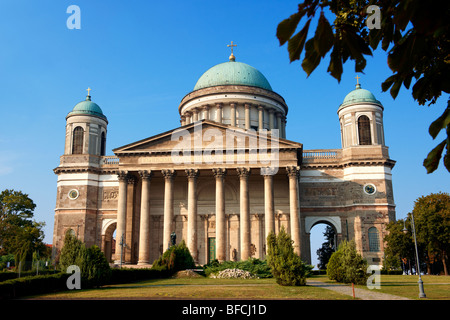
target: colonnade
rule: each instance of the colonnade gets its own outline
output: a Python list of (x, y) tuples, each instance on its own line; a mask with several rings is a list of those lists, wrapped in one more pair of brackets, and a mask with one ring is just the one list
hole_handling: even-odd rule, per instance
[[(248, 103), (244, 103), (244, 129), (251, 129), (251, 109), (255, 107), (258, 111), (258, 130), (264, 129), (264, 110), (267, 110), (268, 114), (268, 126), (267, 130), (278, 129), (280, 137), (285, 138), (286, 117), (284, 113), (273, 108), (264, 107), (261, 105), (256, 105)], [(221, 102), (214, 105), (216, 108), (215, 118), (213, 120), (210, 116), (211, 105), (204, 105), (199, 107), (195, 107), (187, 111), (182, 114), (180, 122), (182, 126), (204, 119), (207, 120), (212, 120), (216, 122), (223, 123), (223, 116), (222, 111), (224, 106)], [(237, 124), (236, 112), (238, 103), (234, 102), (229, 103), (230, 111), (230, 125), (236, 128)]]
[[(239, 198), (240, 210), (239, 215), (240, 249), (240, 259), (245, 260), (251, 257), (249, 178), (252, 168), (241, 167), (236, 169), (216, 168), (212, 169), (212, 173), (215, 179), (215, 204), (216, 226), (216, 259), (223, 262), (226, 258), (226, 239), (225, 190), (227, 171), (235, 169), (239, 177)], [(150, 264), (150, 209), (149, 195), (151, 191), (151, 180), (153, 175), (152, 171), (143, 170), (138, 172), (142, 180), (140, 215), (138, 264)], [(188, 184), (187, 245), (195, 261), (198, 262), (197, 250), (198, 246), (197, 239), (197, 181), (200, 173), (200, 169), (185, 169)], [(300, 256), (300, 218), (299, 195), (299, 167), (291, 166), (286, 168), (289, 179), (290, 227), (291, 236), (294, 243), (294, 251)], [(177, 171), (172, 169), (161, 170), (164, 180), (163, 251), (170, 247), (171, 233), (175, 231), (174, 226), (174, 180), (177, 175)], [(119, 188), (117, 216), (116, 247), (116, 263), (120, 262), (121, 244), (121, 237), (124, 236), (123, 242), (131, 241), (126, 236), (128, 228), (126, 221), (127, 208), (130, 204), (131, 199), (127, 195), (127, 185), (129, 181), (134, 179), (125, 171), (118, 172)], [(261, 168), (261, 174), (264, 180), (264, 202), (265, 240), (270, 232), (275, 230), (274, 185), (274, 178), (273, 171), (269, 168)]]

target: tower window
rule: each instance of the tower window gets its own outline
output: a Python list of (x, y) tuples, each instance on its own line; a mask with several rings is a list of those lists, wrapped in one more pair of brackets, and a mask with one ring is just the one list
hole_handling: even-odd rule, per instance
[(380, 252), (379, 237), (378, 231), (376, 227), (372, 227), (368, 229), (369, 243), (369, 251), (374, 252)]
[(73, 132), (73, 137), (72, 154), (81, 154), (84, 152), (83, 151), (84, 131), (82, 127), (76, 127)]
[(372, 143), (371, 138), (370, 121), (368, 117), (364, 115), (363, 115), (358, 118), (358, 127), (359, 141), (359, 145), (371, 145)]
[(106, 137), (105, 132), (102, 132), (101, 137), (101, 151), (100, 149), (101, 154), (99, 155), (103, 156), (105, 155), (106, 147)]

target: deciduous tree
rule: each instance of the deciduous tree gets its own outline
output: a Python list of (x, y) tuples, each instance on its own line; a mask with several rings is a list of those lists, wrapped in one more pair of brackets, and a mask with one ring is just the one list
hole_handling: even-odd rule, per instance
[(44, 234), (42, 229), (45, 223), (31, 220), (36, 206), (31, 198), (26, 194), (20, 191), (6, 189), (0, 193), (0, 250), (5, 254), (14, 254), (17, 267), (20, 261), (31, 260), (31, 253), (38, 250), (42, 252), (46, 250), (43, 242)]

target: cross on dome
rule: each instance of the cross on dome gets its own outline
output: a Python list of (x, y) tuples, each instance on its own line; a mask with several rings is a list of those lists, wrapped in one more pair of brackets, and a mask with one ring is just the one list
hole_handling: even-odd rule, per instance
[(234, 45), (232, 40), (230, 45), (228, 45), (226, 46), (231, 48), (231, 54), (229, 58), (230, 61), (235, 61), (235, 57), (233, 53), (233, 47), (234, 47), (238, 46), (235, 44)]
[(356, 89), (360, 89), (361, 88), (361, 84), (360, 86), (359, 81), (360, 77), (358, 75), (354, 78), (357, 80)]
[(86, 89), (88, 93), (87, 98), (86, 96), (86, 100), (90, 100), (90, 96), (91, 98), (90, 93), (90, 92), (92, 89), (88, 87), (88, 89)]

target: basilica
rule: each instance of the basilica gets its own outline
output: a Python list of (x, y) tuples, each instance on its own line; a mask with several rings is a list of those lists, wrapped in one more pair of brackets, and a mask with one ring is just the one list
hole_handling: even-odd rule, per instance
[(315, 224), (324, 223), (332, 227), (336, 234), (336, 242), (355, 239), (358, 252), (371, 264), (382, 265), (386, 224), (395, 219), (391, 169), (396, 165), (389, 155), (384, 136), (382, 103), (358, 83), (336, 107), (342, 144), (342, 149), (304, 149), (303, 143), (289, 140), (285, 133), (289, 108), (284, 98), (274, 91), (266, 77), (257, 69), (236, 59), (233, 52), (228, 60), (211, 67), (198, 80), (192, 90), (183, 97), (178, 107), (180, 126), (147, 138), (114, 148), (113, 155), (106, 155), (108, 120), (100, 106), (92, 100), (89, 90), (86, 99), (76, 104), (66, 117), (65, 150), (54, 172), (57, 176), (57, 195), (55, 211), (53, 243), (55, 254), (61, 250), (66, 232), (73, 233), (88, 246), (98, 245), (111, 263), (149, 266), (174, 242), (184, 240), (197, 264), (205, 264), (212, 260), (244, 260), (251, 257), (264, 259), (267, 252), (266, 239), (269, 232), (279, 232), (283, 227), (291, 235), (295, 252), (307, 263), (311, 263), (310, 233)]

